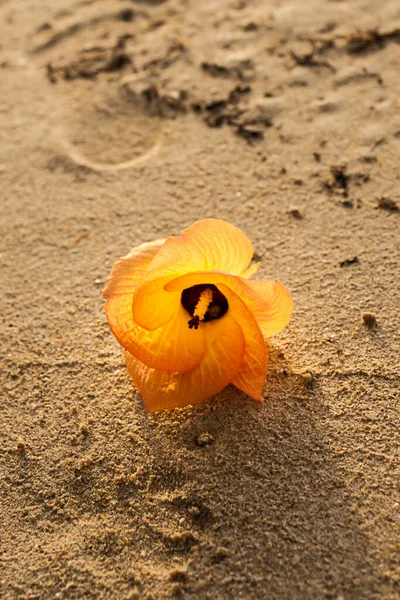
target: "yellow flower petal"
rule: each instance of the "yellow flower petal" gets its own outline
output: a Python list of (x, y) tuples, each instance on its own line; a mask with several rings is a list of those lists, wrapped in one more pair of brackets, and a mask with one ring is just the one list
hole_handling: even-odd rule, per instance
[(275, 334), (282, 330), (289, 321), (293, 307), (293, 303), (289, 292), (280, 281), (249, 281), (239, 277), (213, 271), (215, 272), (203, 272), (191, 273), (171, 280), (165, 286), (166, 291), (177, 292), (200, 283), (224, 284), (232, 290), (244, 303), (248, 309), (255, 317), (263, 334), (267, 336)]
[(148, 266), (165, 242), (165, 240), (161, 239), (149, 243), (145, 243), (136, 248), (132, 249), (127, 256), (120, 258), (113, 266), (102, 293), (104, 297), (109, 298), (116, 295), (127, 294), (133, 294), (134, 290), (143, 277)]
[(257, 401), (263, 402), (262, 392), (264, 385), (267, 372), (268, 353), (264, 338), (259, 326), (255, 318), (240, 299), (225, 285), (219, 284), (218, 289), (224, 294), (228, 301), (229, 305), (229, 310), (241, 328), (245, 339), (245, 351), (241, 365), (237, 373), (231, 382), (238, 388)]
[(255, 295), (250, 298), (246, 302), (249, 309), (254, 315), (258, 322), (261, 330), (264, 336), (270, 336), (279, 333), (289, 322), (293, 309), (293, 301), (289, 292), (285, 286), (279, 281), (247, 281), (246, 284), (252, 291)]
[(251, 277), (257, 272), (259, 268), (261, 263), (259, 262), (258, 262), (250, 265), (248, 269), (241, 274), (241, 278), (242, 277), (247, 279)]
[(148, 276), (154, 278), (160, 276), (176, 277), (188, 272), (211, 270), (217, 270), (231, 273), (235, 275), (240, 275), (247, 269), (252, 259), (254, 252), (253, 246), (249, 239), (236, 227), (222, 220), (212, 219), (206, 219), (197, 222), (182, 232), (180, 238), (169, 237), (149, 268)]
[(175, 305), (175, 313), (168, 323), (152, 331), (142, 328), (135, 323), (132, 316), (132, 302), (126, 294), (109, 299), (107, 311), (108, 322), (118, 342), (136, 358), (150, 367), (167, 371), (184, 372), (190, 371), (200, 364), (206, 351), (205, 337), (203, 329), (195, 330), (189, 329), (188, 324), (190, 317), (179, 302)]
[(160, 277), (146, 281), (137, 287), (133, 300), (132, 310), (135, 322), (141, 326), (149, 330), (154, 330), (166, 324), (172, 318), (175, 313), (177, 304), (180, 304), (180, 293), (169, 293), (165, 291), (164, 287), (170, 281), (170, 276), (166, 277)]
[(151, 332), (138, 326), (133, 319), (132, 305), (135, 289), (141, 281), (148, 266), (164, 243), (164, 239), (155, 242), (144, 244), (134, 249), (125, 257), (118, 260), (113, 267), (105, 288), (102, 294), (107, 298), (106, 307), (106, 313), (109, 324), (115, 336), (121, 345), (140, 360), (153, 368), (182, 372), (191, 371), (200, 363), (204, 356), (205, 350), (205, 339), (203, 331), (190, 331), (187, 324), (189, 317), (180, 303), (180, 294), (168, 293), (161, 288), (164, 298), (164, 305), (158, 305), (164, 319), (163, 326)]
[(125, 352), (126, 363), (131, 378), (143, 397), (147, 410), (152, 412), (169, 408), (181, 407), (191, 404), (196, 404), (220, 391), (233, 380), (242, 363), (245, 350), (245, 341), (241, 328), (233, 317), (228, 314), (218, 320), (202, 323), (199, 331), (204, 328), (207, 346), (204, 358), (200, 365), (189, 373), (174, 373), (152, 369), (148, 367), (133, 357), (129, 352)]
[(205, 332), (202, 327), (197, 330), (189, 329), (188, 323), (190, 316), (179, 302), (176, 307), (175, 315), (167, 324), (151, 332), (136, 325), (130, 330), (131, 336), (128, 344), (121, 344), (140, 361), (152, 368), (172, 372), (185, 373), (194, 369), (202, 362), (206, 351), (206, 341)]

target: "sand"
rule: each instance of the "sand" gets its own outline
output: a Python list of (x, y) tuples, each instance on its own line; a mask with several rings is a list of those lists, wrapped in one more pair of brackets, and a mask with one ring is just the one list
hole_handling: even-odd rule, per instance
[[(400, 597), (399, 382), (399, 312), (400, 8), (398, 0), (203, 0), (56, 0), (0, 0), (1, 356), (1, 512), (0, 595), (2, 599), (267, 599), (395, 599)], [(240, 227), (252, 240), (262, 264), (256, 278), (280, 278), (292, 292), (296, 309), (287, 330), (269, 341), (270, 361), (262, 406), (231, 386), (200, 406), (149, 415), (129, 379), (119, 347), (108, 328), (100, 292), (113, 262), (139, 243), (172, 234), (204, 217), (224, 218)]]

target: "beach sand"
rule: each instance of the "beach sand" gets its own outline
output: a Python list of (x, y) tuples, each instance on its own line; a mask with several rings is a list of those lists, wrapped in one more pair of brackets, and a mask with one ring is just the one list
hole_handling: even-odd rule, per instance
[[(399, 377), (400, 109), (400, 8), (398, 0), (203, 0), (56, 0), (0, 0), (1, 356), (1, 428), (0, 595), (3, 600), (108, 599), (188, 599), (343, 600), (400, 598)], [(101, 291), (113, 262), (139, 243), (178, 233), (196, 220), (208, 217), (222, 218), (240, 227), (252, 241), (262, 265), (256, 278), (280, 278), (291, 291), (296, 307), (288, 328), (268, 342), (271, 356), (262, 405), (230, 386), (200, 406), (148, 415), (128, 376), (121, 351), (107, 325)]]

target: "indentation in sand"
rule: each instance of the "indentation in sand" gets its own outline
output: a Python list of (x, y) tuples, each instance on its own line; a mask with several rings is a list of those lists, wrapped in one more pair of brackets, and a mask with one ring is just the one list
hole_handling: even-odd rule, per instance
[[(126, 169), (147, 160), (159, 150), (162, 138), (161, 119), (156, 115), (149, 113), (140, 105), (120, 86), (118, 81), (121, 74), (134, 72), (133, 60), (124, 50), (124, 38), (133, 36), (134, 19), (147, 18), (145, 13), (132, 11), (128, 14), (126, 7), (122, 4), (116, 7), (114, 2), (104, 1), (93, 6), (81, 3), (69, 12), (56, 14), (45, 24), (38, 28), (32, 38), (29, 54), (37, 68), (42, 70), (44, 75), (47, 69), (46, 93), (54, 106), (57, 120), (56, 133), (69, 158), (76, 163), (98, 171)], [(107, 25), (112, 22), (112, 40), (109, 34)]]

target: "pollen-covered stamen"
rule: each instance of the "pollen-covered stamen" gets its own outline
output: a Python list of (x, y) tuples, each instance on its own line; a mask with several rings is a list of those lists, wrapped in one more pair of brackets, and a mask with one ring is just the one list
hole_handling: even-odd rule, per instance
[(201, 293), (193, 314), (194, 317), (198, 317), (200, 321), (203, 320), (206, 313), (213, 299), (213, 291), (208, 287), (201, 292)]
[(182, 305), (185, 309), (192, 317), (188, 322), (189, 329), (198, 329), (200, 322), (214, 320), (220, 318), (225, 315), (229, 307), (227, 299), (214, 284), (198, 284), (186, 289), (182, 291), (181, 300)]

